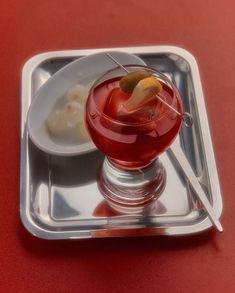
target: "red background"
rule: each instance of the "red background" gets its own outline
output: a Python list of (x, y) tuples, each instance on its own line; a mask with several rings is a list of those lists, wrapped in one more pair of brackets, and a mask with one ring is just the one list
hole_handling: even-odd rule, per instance
[[(0, 4), (0, 94), (0, 246), (0, 292), (171, 292), (234, 292), (235, 252), (234, 246), (235, 200), (234, 176), (235, 172), (234, 133), (234, 110), (235, 106), (234, 73), (235, 32), (234, 27), (234, 0), (163, 1), (147, 0), (90, 1), (68, 0), (36, 0), (3, 0)], [(196, 236), (176, 238), (153, 237), (145, 238), (101, 239), (72, 242), (61, 241), (57, 242), (40, 240), (28, 234), (21, 225), (19, 214), (19, 159), (20, 83), (22, 66), (28, 58), (40, 52), (53, 50), (143, 45), (155, 45), (165, 44), (181, 46), (193, 53), (198, 61), (205, 95), (224, 203), (222, 221), (225, 233), (219, 234), (213, 230)]]

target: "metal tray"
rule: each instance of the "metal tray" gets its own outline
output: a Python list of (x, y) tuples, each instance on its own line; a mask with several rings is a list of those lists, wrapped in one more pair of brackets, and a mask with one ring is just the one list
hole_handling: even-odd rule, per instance
[(183, 102), (184, 110), (190, 112), (194, 119), (193, 129), (182, 128), (178, 139), (191, 165), (210, 201), (218, 218), (222, 212), (222, 202), (213, 150), (198, 68), (196, 61), (190, 53), (183, 49), (171, 46), (153, 46), (149, 47), (141, 47), (81, 50), (49, 52), (34, 56), (24, 65), (22, 78), (21, 139), (21, 177), (20, 200), (20, 212), (22, 221), (26, 229), (35, 236), (47, 239), (74, 239), (104, 237), (112, 237), (154, 235), (182, 235), (200, 232), (209, 229), (212, 225), (205, 211), (194, 195), (189, 185), (177, 166), (167, 152), (160, 157), (166, 169), (167, 175), (167, 185), (162, 195), (155, 203), (139, 214), (119, 214), (108, 207), (103, 197), (99, 192), (96, 183), (96, 172), (103, 160), (103, 155), (98, 151), (72, 158), (47, 155), (35, 147), (28, 137), (26, 126), (27, 111), (35, 92), (48, 78), (65, 65), (79, 57), (98, 52), (110, 50), (123, 51), (138, 55), (150, 66), (154, 67), (168, 75), (179, 89)]

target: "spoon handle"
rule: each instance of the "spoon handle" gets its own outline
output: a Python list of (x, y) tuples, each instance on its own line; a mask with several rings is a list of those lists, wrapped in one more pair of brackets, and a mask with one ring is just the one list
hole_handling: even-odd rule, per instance
[(206, 195), (192, 169), (188, 161), (179, 144), (180, 143), (174, 142), (168, 152), (178, 163), (181, 168), (181, 169), (185, 176), (188, 180), (197, 197), (198, 197), (207, 212), (210, 219), (219, 232), (222, 232), (223, 230), (222, 226), (217, 217)]

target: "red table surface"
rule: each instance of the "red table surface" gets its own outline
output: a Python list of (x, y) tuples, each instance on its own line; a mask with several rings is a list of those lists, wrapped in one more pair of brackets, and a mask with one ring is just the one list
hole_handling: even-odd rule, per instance
[[(128, 0), (111, 1), (47, 0), (34, 1), (30, 0), (6, 0), (0, 2), (0, 82), (0, 139), (0, 292), (173, 292), (235, 292), (235, 250), (234, 243), (235, 208), (234, 163), (235, 159), (234, 146), (234, 114), (235, 102), (234, 79), (234, 35), (234, 0), (180, 1)], [(46, 241), (32, 237), (22, 226), (19, 215), (20, 141), (20, 91), (21, 69), (26, 60), (36, 54), (44, 51), (89, 48), (163, 44), (180, 46), (193, 53), (199, 65), (209, 118), (224, 204), (222, 219), (224, 233), (220, 234), (213, 230), (189, 237), (152, 237), (86, 240), (80, 241)]]

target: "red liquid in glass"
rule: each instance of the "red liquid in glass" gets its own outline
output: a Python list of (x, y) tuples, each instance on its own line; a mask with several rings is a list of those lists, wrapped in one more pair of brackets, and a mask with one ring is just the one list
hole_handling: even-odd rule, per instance
[[(146, 166), (150, 163), (161, 153), (167, 149), (174, 139), (180, 128), (181, 122), (181, 118), (175, 113), (162, 103), (155, 97), (135, 111), (122, 115), (117, 112), (120, 106), (129, 98), (131, 94), (124, 93), (119, 87), (119, 82), (120, 78), (116, 78), (104, 82), (96, 87), (87, 99), (86, 120), (89, 132), (93, 141), (99, 150), (109, 157), (113, 163), (122, 168), (131, 169), (140, 168)], [(176, 93), (176, 99), (174, 104), (172, 104), (173, 98), (173, 90), (163, 83), (163, 89), (160, 96), (168, 103), (172, 105), (175, 109), (181, 113), (182, 109), (180, 99), (178, 93)]]

